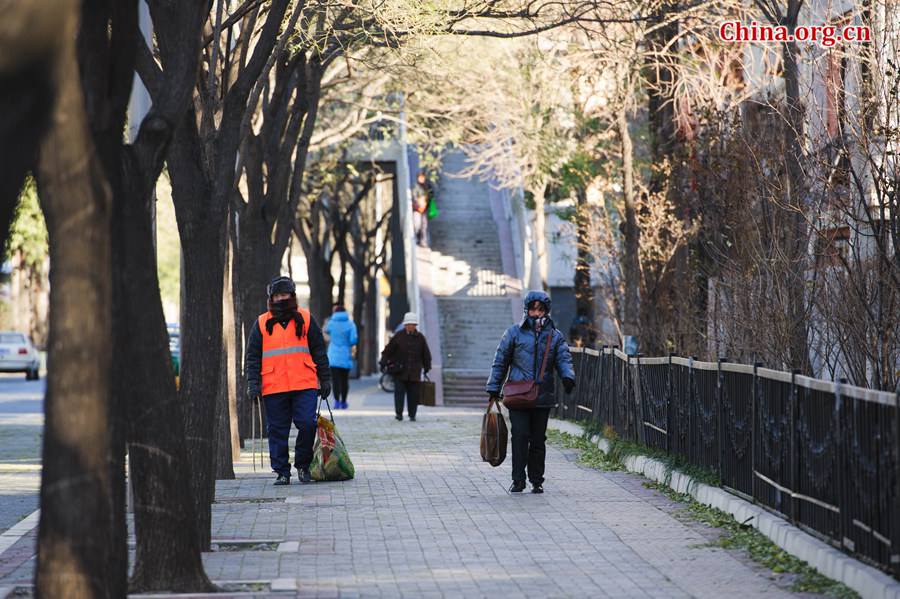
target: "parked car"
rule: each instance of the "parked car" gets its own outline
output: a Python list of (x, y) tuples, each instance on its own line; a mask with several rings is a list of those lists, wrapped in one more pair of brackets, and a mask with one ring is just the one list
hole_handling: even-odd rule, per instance
[(180, 326), (176, 323), (167, 323), (167, 329), (169, 337), (169, 347), (171, 355), (173, 369), (177, 378), (180, 374)]
[(40, 357), (27, 335), (17, 332), (0, 332), (0, 372), (24, 372), (27, 380), (35, 380), (39, 379)]

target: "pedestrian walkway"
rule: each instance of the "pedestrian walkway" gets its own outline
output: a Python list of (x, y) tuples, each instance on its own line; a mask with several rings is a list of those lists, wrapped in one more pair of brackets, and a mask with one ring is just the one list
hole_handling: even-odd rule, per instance
[[(643, 486), (641, 477), (623, 473), (603, 473), (577, 464), (574, 451), (548, 448), (546, 494), (509, 495), (510, 463), (494, 469), (481, 461), (477, 447), (482, 411), (463, 408), (420, 408), (418, 422), (394, 421), (391, 397), (377, 390), (374, 380), (352, 381), (351, 409), (336, 413), (337, 425), (355, 461), (357, 476), (353, 481), (274, 487), (271, 473), (252, 470), (249, 451), (238, 466), (238, 480), (219, 482), (213, 513), (213, 537), (224, 550), (204, 555), (207, 571), (213, 580), (263, 584), (266, 592), (255, 596), (288, 597), (623, 597), (773, 597), (789, 595), (765, 573), (740, 555), (707, 545), (716, 532), (679, 516), (680, 505)], [(33, 558), (0, 580), (0, 587), (32, 580)]]

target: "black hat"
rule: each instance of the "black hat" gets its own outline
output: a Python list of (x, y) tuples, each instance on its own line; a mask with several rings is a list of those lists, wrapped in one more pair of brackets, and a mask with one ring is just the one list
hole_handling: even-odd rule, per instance
[(270, 299), (274, 294), (284, 293), (288, 293), (295, 296), (296, 288), (294, 282), (289, 277), (283, 276), (278, 276), (270, 281), (267, 287), (267, 294)]

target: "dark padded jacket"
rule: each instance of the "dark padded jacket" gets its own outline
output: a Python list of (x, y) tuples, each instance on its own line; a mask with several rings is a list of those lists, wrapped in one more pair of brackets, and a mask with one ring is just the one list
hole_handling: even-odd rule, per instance
[[(245, 354), (245, 374), (247, 382), (247, 389), (248, 397), (254, 397), (260, 394), (261, 386), (262, 346), (263, 337), (257, 320), (251, 329)], [(316, 365), (317, 376), (320, 382), (331, 383), (331, 376), (326, 345), (323, 334), (315, 319), (310, 316), (307, 333), (310, 353)], [(275, 326), (289, 327), (293, 329), (295, 325), (293, 321), (289, 321), (285, 324), (276, 324)]]
[(393, 335), (381, 354), (380, 363), (383, 364), (389, 361), (397, 362), (403, 365), (403, 371), (393, 375), (395, 379), (405, 381), (420, 381), (423, 370), (426, 374), (431, 368), (432, 357), (425, 336), (417, 330), (412, 333), (408, 333), (402, 329)]
[(485, 388), (486, 392), (500, 394), (507, 379), (515, 381), (534, 380), (539, 372), (548, 337), (551, 336), (550, 351), (544, 377), (540, 384), (540, 389), (537, 403), (538, 407), (556, 407), (554, 368), (561, 379), (575, 379), (572, 357), (563, 335), (555, 327), (550, 318), (537, 336), (527, 317), (521, 323), (511, 326), (504, 334), (497, 348), (493, 362), (491, 373)]

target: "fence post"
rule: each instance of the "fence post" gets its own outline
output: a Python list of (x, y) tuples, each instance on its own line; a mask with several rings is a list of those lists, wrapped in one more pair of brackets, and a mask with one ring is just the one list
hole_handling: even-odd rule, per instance
[(751, 490), (751, 495), (754, 501), (757, 502), (756, 491), (756, 463), (757, 439), (759, 432), (757, 426), (758, 413), (757, 412), (757, 399), (759, 391), (759, 387), (757, 371), (763, 364), (759, 362), (754, 362), (753, 369), (751, 405), (751, 416), (752, 420), (751, 425), (751, 470), (750, 474)]
[(894, 446), (895, 488), (894, 493), (893, 525), (893, 537), (891, 547), (890, 561), (893, 568), (894, 576), (900, 579), (900, 388), (895, 393)]
[(637, 440), (641, 445), (646, 445), (646, 434), (644, 422), (645, 420), (643, 398), (641, 363), (642, 353), (638, 353), (635, 357), (636, 363), (636, 367), (634, 371), (635, 376), (632, 382), (633, 391), (635, 395), (636, 408), (636, 432)]
[(717, 418), (717, 435), (718, 453), (717, 460), (719, 481), (720, 485), (724, 485), (724, 454), (725, 450), (724, 435), (724, 395), (721, 365), (728, 359), (720, 356), (717, 360), (717, 377), (716, 396)]
[[(796, 493), (799, 479), (799, 466), (797, 442), (797, 426), (798, 396), (797, 386), (795, 380), (796, 376), (800, 374), (800, 370), (792, 369), (791, 374), (790, 405), (790, 482), (791, 493)], [(791, 521), (797, 523), (798, 500), (791, 494), (790, 501), (790, 513)]]
[(665, 403), (666, 409), (666, 428), (667, 432), (666, 437), (666, 450), (667, 454), (671, 454), (671, 439), (673, 434), (672, 427), (671, 408), (672, 386), (672, 355), (671, 351), (668, 356), (666, 393), (666, 399)]
[(691, 355), (688, 362), (688, 393), (689, 423), (689, 441), (688, 462), (695, 465), (699, 460), (695, 460), (695, 415), (696, 407), (695, 402), (693, 364), (697, 357)]
[(839, 511), (838, 515), (839, 525), (839, 545), (843, 548), (849, 548), (852, 543), (847, 536), (847, 525), (849, 510), (849, 502), (846, 473), (847, 463), (846, 440), (846, 428), (843, 417), (843, 399), (841, 391), (841, 385), (846, 383), (846, 379), (840, 377), (834, 384), (834, 392), (838, 416), (837, 420), (838, 452), (837, 482), (839, 490)]

